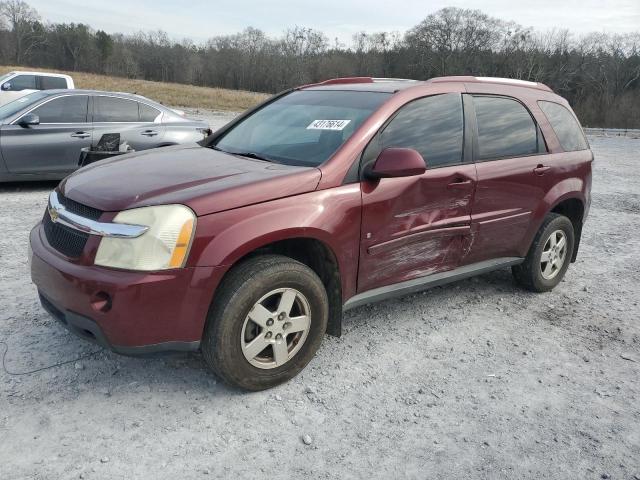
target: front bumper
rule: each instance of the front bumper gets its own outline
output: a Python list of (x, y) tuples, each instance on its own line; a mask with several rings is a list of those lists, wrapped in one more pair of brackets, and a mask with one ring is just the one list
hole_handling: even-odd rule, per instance
[(32, 281), (37, 286), (43, 307), (71, 331), (81, 337), (104, 346), (116, 352), (129, 355), (153, 353), (161, 351), (185, 351), (198, 349), (213, 294), (223, 272), (219, 267), (198, 267), (169, 270), (161, 272), (131, 272), (75, 263), (67, 259), (48, 245), (40, 223), (30, 233), (30, 244), (32, 253), (31, 270)]
[(100, 326), (97, 322), (90, 318), (80, 315), (68, 310), (62, 310), (52, 303), (43, 293), (39, 291), (39, 296), (42, 306), (51, 316), (62, 324), (68, 330), (79, 337), (113, 351), (121, 355), (136, 356), (141, 356), (170, 351), (197, 351), (200, 345), (200, 341), (171, 341), (154, 344), (135, 346), (131, 346), (113, 345), (105, 335)]

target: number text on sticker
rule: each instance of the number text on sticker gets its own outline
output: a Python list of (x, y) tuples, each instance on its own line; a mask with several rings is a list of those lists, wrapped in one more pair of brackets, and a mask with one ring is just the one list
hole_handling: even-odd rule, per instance
[(338, 131), (342, 130), (349, 124), (351, 120), (314, 120), (306, 129), (329, 130), (338, 130)]

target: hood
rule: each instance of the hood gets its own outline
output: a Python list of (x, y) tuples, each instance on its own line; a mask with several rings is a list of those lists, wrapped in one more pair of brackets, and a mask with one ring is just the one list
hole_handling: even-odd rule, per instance
[(83, 204), (105, 211), (116, 211), (145, 206), (164, 204), (183, 204), (189, 206), (198, 216), (313, 191), (318, 185), (321, 175), (320, 169), (310, 167), (289, 166), (235, 156), (197, 145), (168, 147), (134, 153), (95, 163), (79, 170), (65, 179), (58, 188), (64, 196)]

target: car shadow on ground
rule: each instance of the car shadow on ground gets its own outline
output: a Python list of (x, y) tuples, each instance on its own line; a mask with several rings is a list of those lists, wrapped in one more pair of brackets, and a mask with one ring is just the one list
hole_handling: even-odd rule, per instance
[[(85, 391), (104, 392), (109, 395), (114, 395), (134, 385), (140, 389), (154, 390), (158, 389), (180, 391), (186, 389), (195, 394), (240, 394), (244, 392), (225, 385), (208, 369), (200, 353), (173, 353), (136, 357), (122, 356), (78, 338), (66, 330), (38, 306), (35, 332), (31, 330), (29, 339), (8, 339), (7, 367), (13, 371), (26, 371), (71, 360), (71, 363), (55, 367), (35, 374), (59, 380), (50, 382), (50, 393), (65, 394), (65, 382), (59, 382), (60, 376), (70, 378), (79, 377)], [(356, 308), (344, 314), (343, 335), (356, 335), (357, 330), (366, 329), (373, 324), (380, 328), (393, 315), (396, 327), (409, 327), (416, 322), (416, 310), (432, 318), (444, 318), (447, 323), (465, 321), (460, 308), (509, 296), (515, 293), (529, 293), (516, 286), (508, 268), (472, 278), (390, 300)], [(52, 355), (37, 355), (44, 350)], [(323, 347), (330, 348), (328, 341)], [(82, 357), (77, 363), (72, 360)], [(322, 346), (319, 355), (324, 354)], [(85, 357), (90, 352), (96, 353)]]
[[(382, 322), (386, 320), (385, 314), (392, 314), (396, 322), (404, 319), (409, 322), (416, 317), (416, 309), (421, 311), (432, 317), (439, 317), (446, 315), (448, 321), (464, 320), (464, 315), (457, 315), (459, 307), (463, 306), (495, 301), (516, 295), (525, 296), (535, 296), (535, 294), (527, 291), (518, 286), (513, 279), (510, 269), (505, 268), (474, 277), (388, 300), (359, 307), (344, 313), (343, 326), (348, 330), (357, 329), (369, 324), (373, 319)], [(454, 307), (453, 315), (448, 315)]]
[[(152, 390), (179, 391), (187, 389), (192, 392), (205, 394), (213, 392), (212, 387), (221, 383), (207, 367), (202, 356), (199, 352), (188, 353), (178, 352), (136, 357), (122, 356), (98, 345), (84, 341), (66, 330), (53, 319), (45, 319), (46, 320), (30, 332), (28, 337), (11, 336), (5, 339), (8, 349), (4, 359), (7, 372), (3, 372), (0, 377), (6, 375), (16, 379), (25, 375), (41, 377), (40, 383), (48, 384), (49, 394), (67, 394), (77, 391), (77, 386), (81, 385), (84, 391), (102, 392), (109, 395), (132, 388)], [(0, 356), (4, 354), (5, 347), (0, 344)], [(226, 393), (237, 391), (224, 386)], [(40, 316), (46, 317), (44, 310)]]

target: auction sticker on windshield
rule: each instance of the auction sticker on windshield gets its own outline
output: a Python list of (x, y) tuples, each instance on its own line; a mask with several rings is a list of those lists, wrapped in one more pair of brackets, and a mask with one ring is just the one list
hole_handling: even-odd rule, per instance
[(306, 129), (329, 130), (335, 130), (339, 131), (344, 129), (350, 122), (352, 120), (314, 120)]

